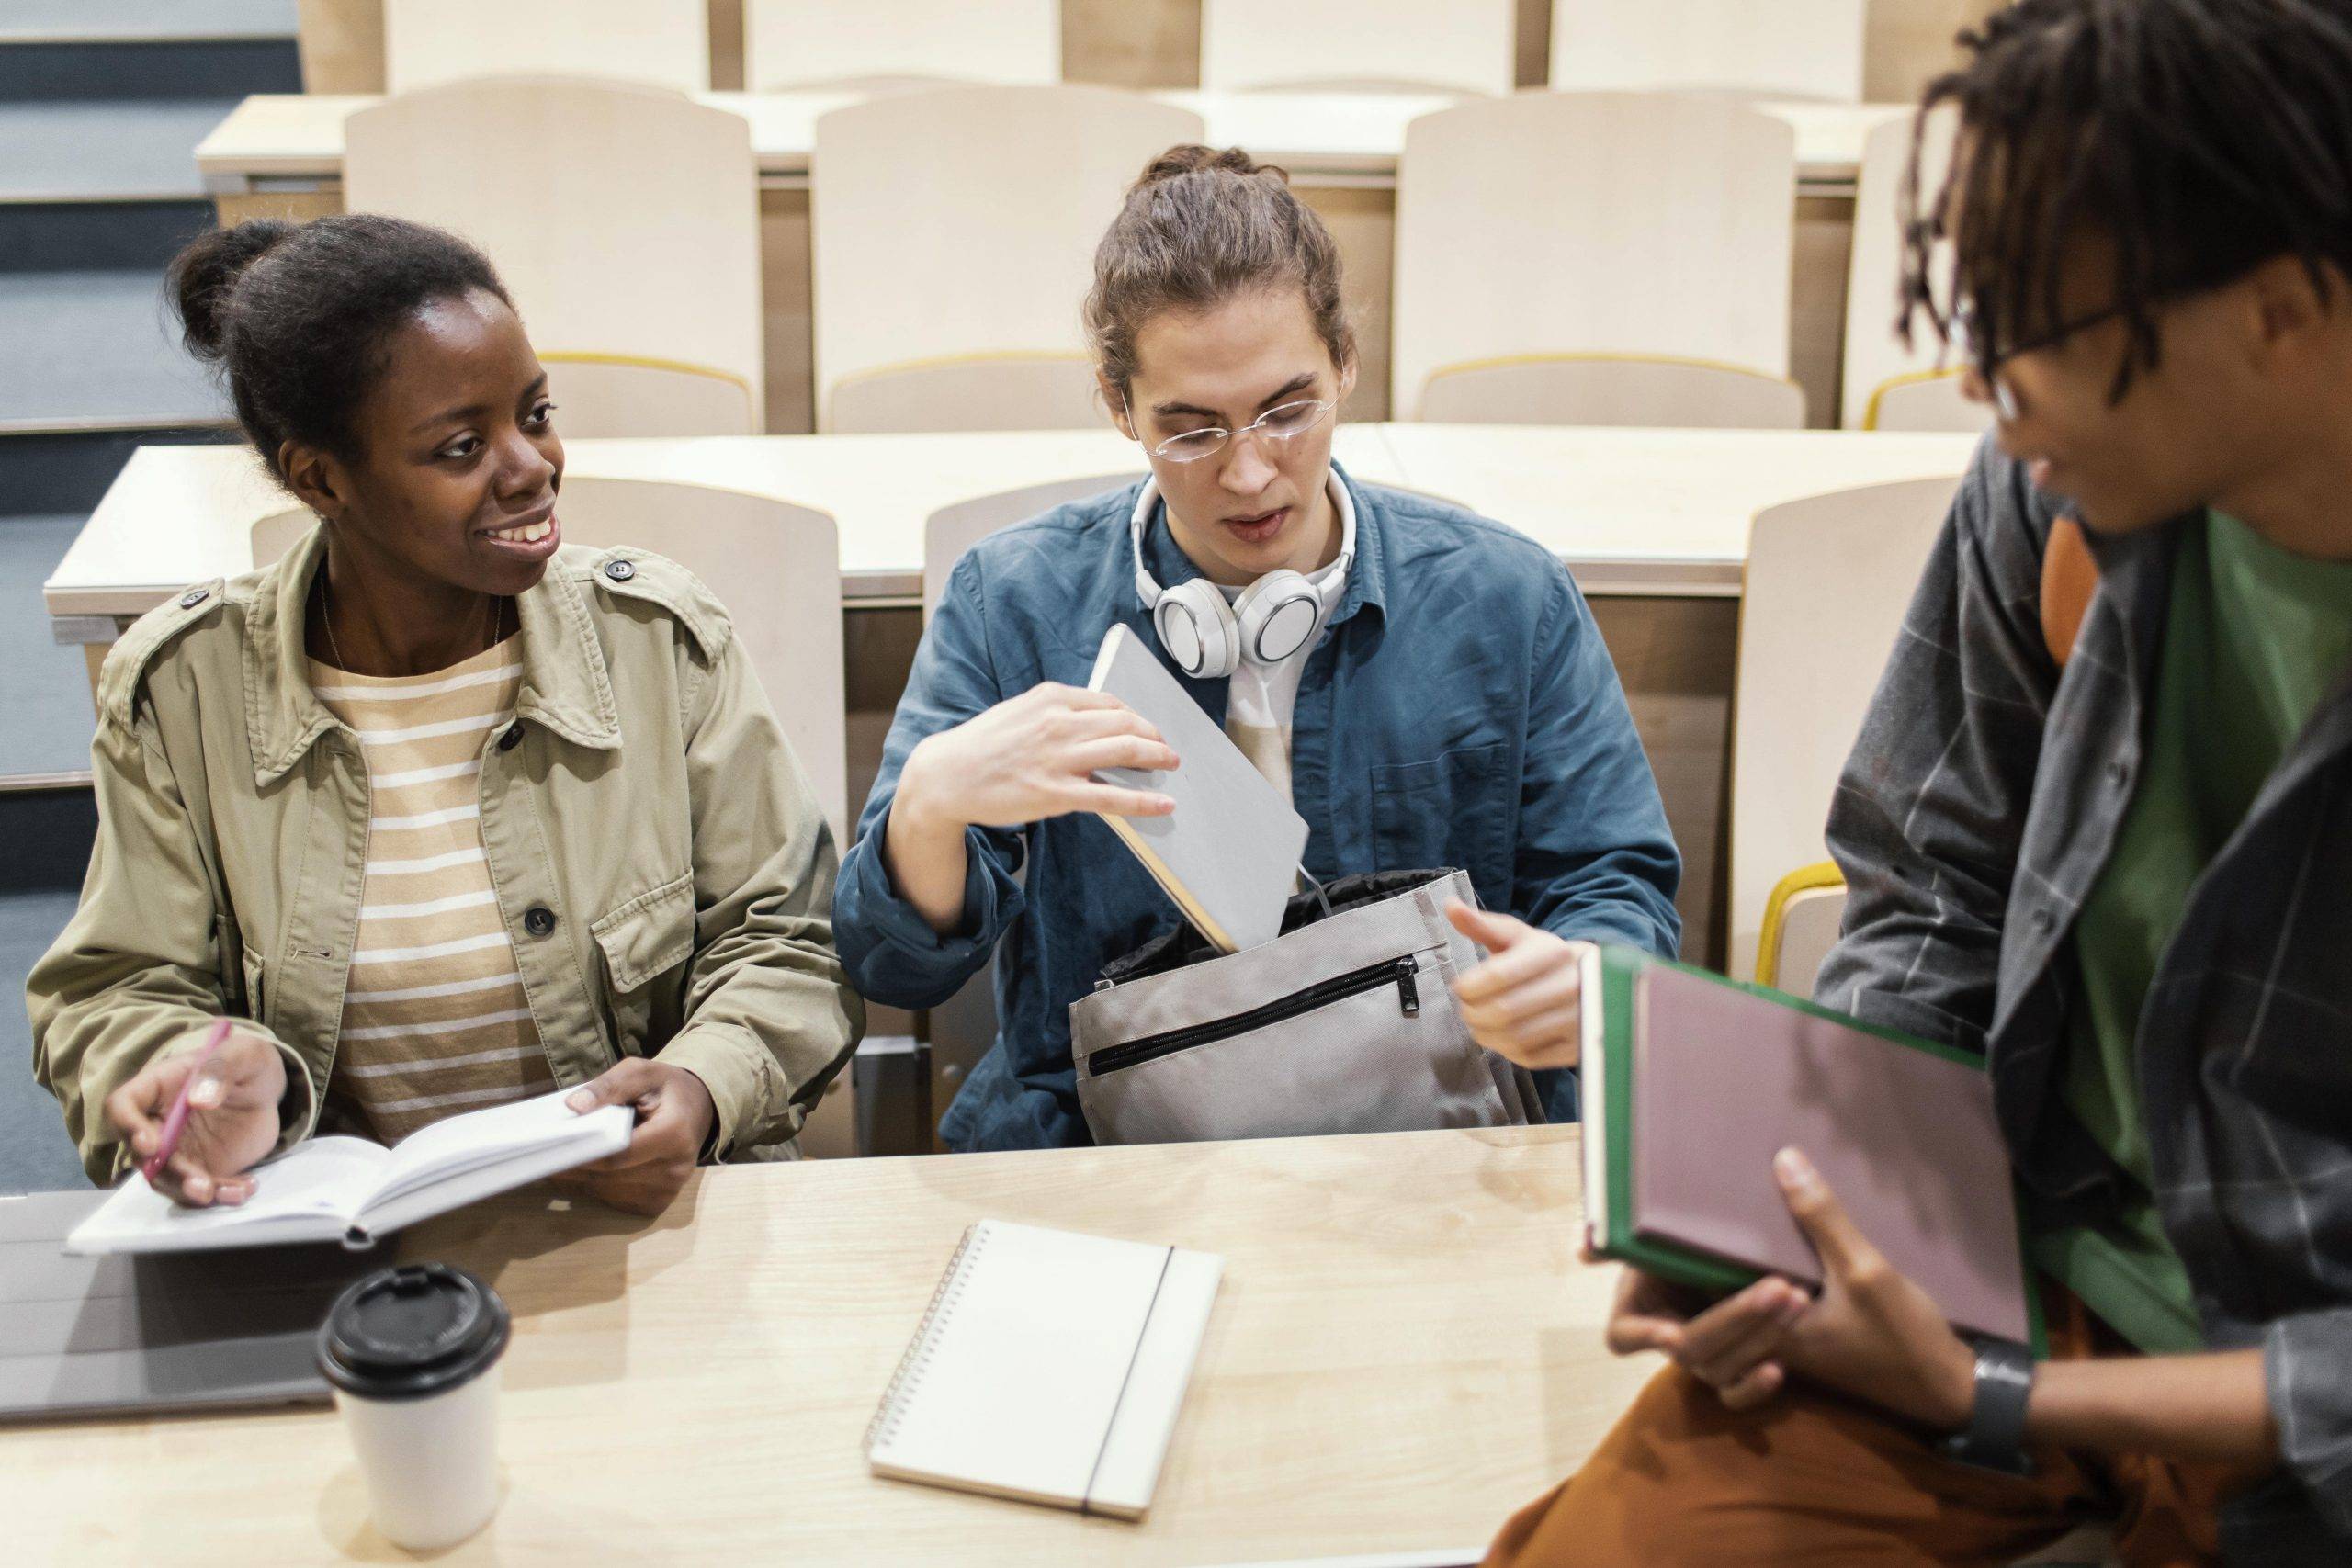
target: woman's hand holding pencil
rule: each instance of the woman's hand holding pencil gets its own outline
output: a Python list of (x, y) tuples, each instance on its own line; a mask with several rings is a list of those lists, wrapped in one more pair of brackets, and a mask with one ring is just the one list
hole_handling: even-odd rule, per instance
[(242, 1203), (255, 1185), (245, 1173), (275, 1148), (280, 1131), (279, 1105), (286, 1089), (284, 1059), (272, 1043), (223, 1019), (171, 1040), (135, 1075), (106, 1098), (105, 1113), (139, 1157), (152, 1186), (177, 1202), (197, 1207)]

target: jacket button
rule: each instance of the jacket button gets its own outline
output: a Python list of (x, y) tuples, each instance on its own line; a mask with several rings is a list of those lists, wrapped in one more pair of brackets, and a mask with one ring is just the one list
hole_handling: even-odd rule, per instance
[(632, 579), (637, 572), (633, 563), (627, 559), (614, 559), (605, 564), (604, 570), (608, 579), (616, 582), (624, 582)]
[(544, 906), (535, 906), (526, 911), (524, 920), (526, 930), (533, 937), (545, 938), (553, 932), (557, 926), (557, 918), (554, 913)]
[(2113, 787), (2121, 789), (2129, 784), (2131, 776), (2130, 765), (2119, 760), (2110, 762), (2106, 770), (2109, 781)]
[(497, 742), (497, 749), (502, 751), (510, 751), (519, 745), (523, 738), (523, 727), (517, 722), (510, 726), (500, 737)]
[(2034, 908), (2030, 917), (2030, 922), (2036, 931), (2046, 933), (2054, 928), (2056, 921), (2055, 913), (2046, 907)]
[(210, 597), (209, 589), (197, 588), (188, 591), (178, 599), (179, 606), (185, 609), (191, 609), (200, 604)]

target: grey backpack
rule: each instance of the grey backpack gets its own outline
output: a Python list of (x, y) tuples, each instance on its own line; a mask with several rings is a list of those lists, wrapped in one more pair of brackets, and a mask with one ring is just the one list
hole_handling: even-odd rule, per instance
[(1106, 966), (1094, 992), (1069, 1008), (1079, 1100), (1095, 1141), (1107, 1145), (1527, 1124), (1545, 1120), (1531, 1074), (1475, 1044), (1457, 1011), (1451, 983), (1480, 958), (1480, 949), (1453, 930), (1442, 912), (1449, 897), (1477, 904), (1466, 873), (1420, 870), (1351, 876), (1291, 901), (1278, 939), (1237, 953), (1221, 955), (1187, 925)]

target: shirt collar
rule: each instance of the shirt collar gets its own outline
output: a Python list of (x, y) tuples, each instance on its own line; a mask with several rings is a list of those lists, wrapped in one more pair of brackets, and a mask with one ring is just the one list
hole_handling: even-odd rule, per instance
[[(258, 578), (247, 613), (245, 644), (248, 736), (257, 786), (266, 787), (295, 766), (319, 737), (340, 724), (315, 696), (309, 677), (306, 621), (311, 585), (325, 559), (324, 528), (313, 528), (279, 563)], [(582, 595), (559, 555), (538, 584), (516, 598), (522, 673), (516, 716), (538, 723), (579, 745), (599, 750), (618, 750), (621, 732), (608, 670)]]

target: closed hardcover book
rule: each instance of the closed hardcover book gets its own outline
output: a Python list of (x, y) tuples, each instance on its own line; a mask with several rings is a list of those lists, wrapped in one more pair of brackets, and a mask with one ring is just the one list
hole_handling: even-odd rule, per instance
[(1089, 689), (1115, 696), (1158, 729), (1182, 762), (1172, 771), (1102, 770), (1096, 775), (1105, 783), (1167, 795), (1176, 805), (1172, 816), (1132, 818), (1102, 814), (1102, 818), (1134, 853), (1198, 932), (1227, 954), (1261, 944), (1278, 937), (1309, 833), (1304, 818), (1198, 705), (1142, 640), (1123, 625), (1112, 626), (1099, 650)]
[(1676, 1282), (1727, 1292), (1768, 1273), (1818, 1286), (1821, 1262), (1788, 1209), (1771, 1169), (1776, 1152), (1793, 1145), (1812, 1161), (1860, 1229), (1896, 1269), (1922, 1287), (1956, 1328), (2042, 1348), (2041, 1323), (2026, 1255), (2014, 1176), (1995, 1114), (1990, 1080), (1976, 1055), (1624, 948), (1582, 943), (1586, 1217), (1592, 1249)]

